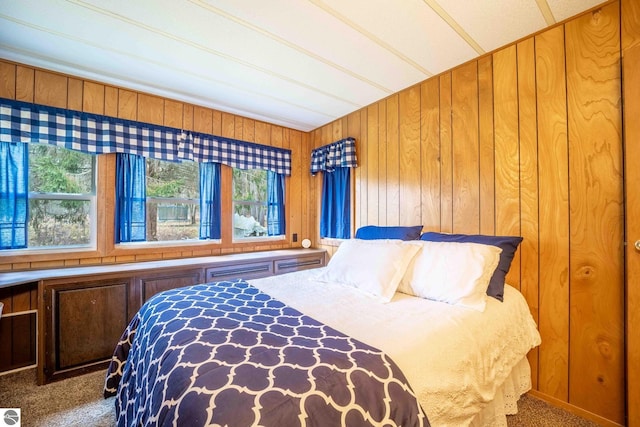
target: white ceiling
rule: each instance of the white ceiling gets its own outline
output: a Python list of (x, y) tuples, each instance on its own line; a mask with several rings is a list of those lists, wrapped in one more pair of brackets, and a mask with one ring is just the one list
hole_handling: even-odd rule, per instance
[(10, 60), (207, 107), (305, 131), (314, 129), (441, 72), (600, 4), (604, 0), (0, 0), (0, 57)]

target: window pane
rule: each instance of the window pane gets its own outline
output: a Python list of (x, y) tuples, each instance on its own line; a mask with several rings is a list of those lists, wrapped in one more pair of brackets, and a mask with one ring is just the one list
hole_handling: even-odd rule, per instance
[(29, 201), (30, 213), (28, 235), (28, 248), (56, 246), (87, 245), (91, 243), (91, 200), (54, 200), (32, 199)]
[(83, 153), (45, 144), (29, 144), (29, 192), (54, 193), (81, 194), (94, 194), (94, 155)]
[(151, 159), (147, 159), (146, 163), (147, 189), (147, 241), (164, 241), (194, 239), (198, 239), (200, 218), (199, 207), (199, 168), (196, 162), (187, 161), (179, 163)]
[(92, 244), (92, 229), (96, 226), (92, 214), (96, 211), (92, 206), (95, 202), (95, 156), (47, 144), (29, 144), (29, 213), (28, 248), (72, 246), (79, 245), (87, 246)]
[(267, 236), (267, 173), (265, 170), (253, 169), (249, 170), (233, 169), (233, 198), (234, 220), (234, 238), (245, 238)]

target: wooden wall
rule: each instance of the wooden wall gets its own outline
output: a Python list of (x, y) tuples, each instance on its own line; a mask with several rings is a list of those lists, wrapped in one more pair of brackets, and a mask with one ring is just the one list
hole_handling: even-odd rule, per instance
[[(98, 248), (90, 251), (42, 251), (36, 254), (14, 256), (0, 255), (0, 272), (8, 271), (166, 259), (299, 247), (303, 238), (312, 235), (311, 211), (315, 208), (315, 202), (308, 197), (311, 182), (308, 170), (310, 147), (307, 133), (214, 110), (35, 68), (0, 59), (0, 97), (99, 114), (196, 131), (252, 142), (292, 149), (292, 175), (286, 180), (286, 194), (287, 232), (286, 239), (278, 241), (239, 243), (232, 243), (231, 167), (223, 166), (222, 186), (230, 191), (223, 191), (222, 243), (199, 243), (189, 246), (157, 246), (142, 249), (118, 248), (113, 244), (115, 155), (98, 155)], [(1, 290), (0, 298), (5, 304), (4, 313), (35, 309), (35, 303), (25, 306), (23, 302), (28, 301), (31, 290), (19, 291)], [(293, 243), (293, 233), (297, 233), (298, 241)]]
[[(311, 133), (314, 147), (348, 136), (356, 137), (359, 163), (354, 180), (355, 212), (354, 229), (362, 225), (423, 225), (425, 230), (524, 236), (524, 240), (514, 260), (507, 280), (524, 293), (542, 335), (542, 345), (530, 353), (535, 394), (604, 424), (623, 424), (625, 413), (622, 125), (620, 52), (621, 27), (620, 4), (616, 1), (413, 86)], [(320, 241), (331, 252), (336, 242)]]

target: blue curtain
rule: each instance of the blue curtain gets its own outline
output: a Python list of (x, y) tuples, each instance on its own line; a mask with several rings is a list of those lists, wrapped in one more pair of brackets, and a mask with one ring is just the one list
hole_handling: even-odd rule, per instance
[(0, 249), (15, 249), (27, 247), (28, 209), (28, 144), (20, 143), (0, 142)]
[(336, 167), (333, 172), (323, 171), (323, 183), (321, 199), (320, 237), (350, 239), (350, 167)]
[(221, 168), (219, 163), (199, 163), (200, 179), (200, 220), (199, 239), (220, 239), (221, 233), (221, 187), (220, 180)]
[(285, 198), (284, 185), (285, 175), (269, 171), (267, 171), (267, 234), (270, 236), (284, 235), (286, 230), (285, 215)]
[(116, 158), (116, 190), (115, 235), (116, 243), (146, 241), (146, 164), (144, 156), (117, 153)]

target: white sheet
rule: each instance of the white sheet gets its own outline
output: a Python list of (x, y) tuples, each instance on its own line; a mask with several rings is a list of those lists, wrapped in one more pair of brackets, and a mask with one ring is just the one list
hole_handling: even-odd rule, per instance
[(338, 330), (387, 353), (401, 368), (418, 397), (432, 426), (463, 426), (478, 423), (474, 419), (494, 398), (516, 366), (522, 362), (529, 350), (540, 344), (540, 335), (523, 296), (511, 286), (505, 286), (504, 303), (489, 297), (485, 311), (481, 312), (398, 293), (387, 303), (381, 303), (356, 289), (333, 283), (325, 283), (314, 280), (322, 269), (315, 269), (249, 281), (269, 295)]

